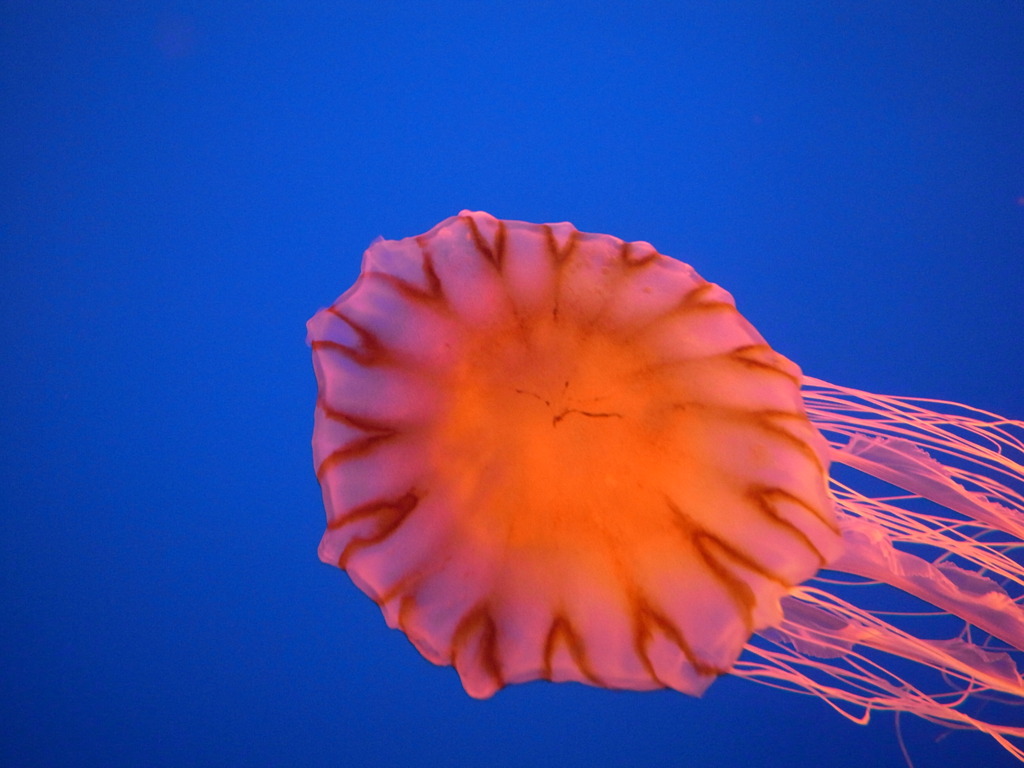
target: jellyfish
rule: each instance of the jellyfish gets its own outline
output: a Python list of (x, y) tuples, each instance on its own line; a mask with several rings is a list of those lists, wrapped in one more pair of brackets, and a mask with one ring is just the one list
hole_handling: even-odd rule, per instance
[[(342, 569), (429, 662), (454, 666), (468, 695), (484, 699), (509, 684), (541, 679), (631, 690), (670, 688), (696, 697), (723, 673), (820, 697), (849, 719), (866, 723), (873, 712), (911, 713), (941, 725), (983, 731), (1024, 762), (1024, 727), (990, 721), (976, 710), (978, 701), (1024, 702), (1019, 662), (1024, 649), (1024, 567), (1016, 551), (1024, 538), (1024, 423), (949, 402), (877, 395), (812, 378), (770, 346), (737, 309), (729, 293), (648, 244), (577, 231), (570, 223), (533, 224), (464, 211), (420, 236), (371, 244), (355, 285), (307, 323), (318, 389), (312, 446), (328, 522), (318, 556)], [(873, 602), (880, 589), (905, 594), (915, 607), (895, 612)]]

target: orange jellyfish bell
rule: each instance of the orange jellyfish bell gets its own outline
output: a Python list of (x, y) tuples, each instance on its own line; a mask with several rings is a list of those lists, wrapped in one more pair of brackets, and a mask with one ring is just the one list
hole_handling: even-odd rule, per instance
[[(1018, 424), (979, 413), (946, 417), (913, 401), (871, 396), (803, 377), (798, 367), (773, 350), (737, 310), (730, 294), (647, 244), (576, 231), (569, 223), (537, 225), (463, 211), (419, 237), (376, 242), (367, 250), (358, 282), (308, 324), (319, 391), (312, 448), (329, 522), (318, 553), (323, 561), (340, 566), (429, 661), (455, 667), (468, 694), (485, 698), (506, 684), (543, 679), (639, 690), (670, 687), (695, 696), (726, 672), (822, 696), (839, 706), (910, 711), (933, 720), (986, 731), (1019, 758), (1024, 754), (1007, 740), (1024, 729), (990, 725), (961, 712), (956, 701), (924, 693), (875, 664), (878, 652), (913, 660), (972, 690), (1024, 696), (1013, 653), (1024, 647), (1024, 610), (1004, 585), (1024, 586), (1024, 568), (1008, 554), (1024, 533), (1021, 495), (987, 467), (1020, 480)], [(974, 645), (968, 637), (921, 641), (814, 584), (822, 568), (894, 586), (974, 625), (1006, 647)], [(838, 462), (903, 489), (910, 495), (872, 498), (830, 478), (830, 462)], [(924, 514), (899, 500), (912, 497), (941, 504), (956, 520)], [(956, 457), (958, 470), (946, 470), (926, 450)], [(928, 559), (911, 551), (918, 543), (942, 552)]]

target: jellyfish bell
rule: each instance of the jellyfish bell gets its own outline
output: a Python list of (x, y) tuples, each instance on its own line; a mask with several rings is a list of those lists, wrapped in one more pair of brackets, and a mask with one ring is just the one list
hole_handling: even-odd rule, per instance
[[(697, 696), (725, 672), (823, 698), (849, 717), (864, 722), (872, 711), (906, 711), (943, 724), (983, 730), (1024, 761), (1012, 738), (1024, 737), (1024, 728), (989, 723), (970, 714), (966, 703), (990, 693), (1024, 700), (1017, 659), (1024, 646), (1024, 567), (1012, 552), (1024, 538), (1021, 424), (956, 404), (877, 396), (806, 377), (795, 364), (773, 350), (737, 310), (730, 294), (645, 243), (579, 232), (568, 223), (537, 225), (463, 211), (418, 237), (376, 242), (367, 250), (357, 283), (307, 324), (318, 386), (312, 451), (328, 517), (319, 557), (342, 568), (429, 661), (455, 667), (468, 694), (486, 698), (505, 685), (539, 679), (639, 690), (667, 687)], [(893, 617), (850, 601), (849, 590), (880, 585), (900, 590), (973, 628), (950, 637), (916, 637)], [(895, 673), (885, 658), (907, 659), (936, 674), (944, 690), (930, 691)], [(869, 482), (850, 481), (838, 466)]]
[(455, 665), (469, 694), (486, 697), (505, 684), (543, 677), (627, 688), (671, 687), (695, 695), (734, 664), (752, 631), (780, 622), (780, 598), (839, 552), (839, 528), (823, 481), (827, 446), (802, 412), (798, 369), (771, 350), (736, 310), (729, 295), (649, 246), (578, 233), (567, 224), (541, 227), (465, 213), (417, 239), (378, 243), (368, 251), (359, 282), (343, 299), (311, 322), (322, 396), (317, 420), (316, 458), (330, 516), (320, 556), (341, 564), (430, 660)]

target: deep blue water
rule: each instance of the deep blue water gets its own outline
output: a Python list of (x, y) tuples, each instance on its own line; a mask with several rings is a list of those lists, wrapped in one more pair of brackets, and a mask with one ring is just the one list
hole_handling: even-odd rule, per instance
[[(467, 698), (452, 671), (427, 664), (343, 575), (315, 559), (324, 516), (308, 450), (315, 391), (303, 323), (354, 280), (362, 251), (373, 238), (415, 235), (464, 207), (529, 221), (571, 221), (581, 229), (648, 241), (726, 287), (769, 341), (812, 375), (877, 391), (955, 399), (1021, 418), (1024, 363), (1024, 5), (1017, 0), (928, 3), (779, 2), (489, 3), (92, 2), (79, 4), (0, 1), (0, 193), (2, 444), (0, 459), (0, 764), (7, 766), (681, 766), (903, 766), (891, 718), (855, 727), (819, 702), (725, 677), (700, 701), (669, 692), (621, 693), (539, 683), (508, 689), (486, 703)], [(1009, 766), (1008, 756), (982, 736), (954, 733), (905, 719), (904, 734), (917, 766)]]

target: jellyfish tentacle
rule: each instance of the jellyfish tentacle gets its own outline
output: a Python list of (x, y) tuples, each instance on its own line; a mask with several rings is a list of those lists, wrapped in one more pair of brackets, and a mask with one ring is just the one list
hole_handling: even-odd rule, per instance
[[(943, 401), (915, 401), (872, 394), (805, 377), (804, 398), (809, 415), (830, 441), (830, 459), (894, 487), (893, 492), (858, 492), (858, 479), (831, 480), (843, 532), (843, 551), (827, 565), (823, 575), (791, 590), (782, 602), (783, 621), (756, 634), (732, 672), (757, 681), (819, 696), (850, 718), (865, 723), (873, 711), (905, 711), (949, 727), (975, 729), (992, 737), (1014, 756), (1024, 761), (1024, 750), (1011, 740), (1024, 738), (1024, 727), (985, 721), (966, 710), (970, 701), (997, 693), (1024, 702), (1019, 660), (1024, 649), (1024, 564), (1011, 555), (1024, 528), (1024, 509), (1018, 489), (1024, 482), (1021, 464), (1023, 423)], [(886, 585), (941, 609), (903, 612), (907, 617), (954, 616), (966, 623), (959, 636), (927, 639), (899, 628), (900, 613), (873, 612), (841, 598), (835, 588), (856, 589), (859, 583), (871, 591)], [(926, 688), (894, 673), (893, 659), (909, 660), (938, 673), (940, 678), (921, 676)], [(864, 582), (828, 578), (829, 571), (869, 580)], [(847, 706), (863, 709), (858, 716)]]
[[(833, 569), (885, 583), (923, 600), (934, 606), (959, 617), (1024, 652), (1024, 610), (995, 582), (975, 574), (971, 590), (964, 589), (964, 582), (958, 583), (952, 579), (954, 564), (942, 569), (923, 559), (897, 549), (877, 529), (847, 520), (842, 557), (830, 565)], [(1019, 688), (1017, 693), (1024, 693), (1024, 688)]]

